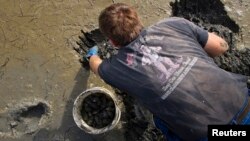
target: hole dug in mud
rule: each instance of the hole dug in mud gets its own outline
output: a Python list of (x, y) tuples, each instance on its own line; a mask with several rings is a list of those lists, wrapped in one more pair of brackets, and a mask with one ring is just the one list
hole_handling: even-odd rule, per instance
[(23, 111), (20, 115), (20, 117), (25, 118), (40, 118), (44, 115), (42, 114), (45, 114), (47, 106), (46, 108), (45, 105), (43, 103), (39, 103), (39, 104), (34, 106), (28, 107), (27, 111)]
[(44, 119), (47, 115), (48, 116), (49, 111), (49, 107), (46, 103), (40, 102), (36, 103), (32, 103), (25, 105), (20, 105), (20, 108), (19, 108), (10, 113), (11, 118), (10, 123), (10, 127), (18, 132), (27, 133), (31, 133), (40, 128), (41, 125), (45, 123)]

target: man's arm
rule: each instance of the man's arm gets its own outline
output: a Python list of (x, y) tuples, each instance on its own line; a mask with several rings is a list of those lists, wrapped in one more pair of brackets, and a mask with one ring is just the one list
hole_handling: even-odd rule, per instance
[(101, 63), (102, 63), (102, 59), (97, 55), (94, 55), (90, 57), (89, 62), (90, 67), (93, 72), (97, 75), (100, 75), (98, 73), (98, 69)]
[(227, 42), (225, 40), (213, 33), (208, 33), (208, 39), (206, 44), (204, 48), (204, 49), (208, 54), (209, 55), (212, 57), (215, 57), (221, 55), (228, 50), (229, 47), (228, 46)]
[[(214, 33), (210, 33), (203, 29), (199, 27), (193, 23), (187, 20), (183, 19), (182, 19), (186, 24), (190, 26), (190, 28), (193, 32), (195, 36), (200, 44), (202, 46), (209, 56), (214, 57), (221, 55), (226, 51), (227, 51), (229, 47), (228, 46), (227, 42), (223, 39)], [(183, 27), (185, 27), (184, 25)]]

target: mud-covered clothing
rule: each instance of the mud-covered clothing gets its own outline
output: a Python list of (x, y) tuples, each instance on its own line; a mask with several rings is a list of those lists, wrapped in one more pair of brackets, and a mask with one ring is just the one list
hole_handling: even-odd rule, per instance
[(179, 136), (184, 139), (194, 140), (203, 137), (207, 136), (207, 125), (212, 124), (228, 124), (239, 110), (242, 106), (247, 96), (246, 77), (228, 72), (219, 68), (203, 49), (208, 39), (208, 33), (192, 23), (182, 18), (168, 18), (154, 25), (144, 29), (136, 39), (128, 45), (121, 48), (117, 54), (108, 59), (104, 60), (99, 67), (98, 72), (101, 78), (107, 83), (121, 90), (126, 92), (135, 98), (152, 112), (156, 116), (165, 121), (170, 129)]

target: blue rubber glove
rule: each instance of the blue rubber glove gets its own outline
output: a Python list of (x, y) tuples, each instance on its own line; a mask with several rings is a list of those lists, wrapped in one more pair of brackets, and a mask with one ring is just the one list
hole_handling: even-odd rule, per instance
[(85, 57), (88, 61), (89, 59), (92, 55), (98, 55), (98, 48), (96, 44), (95, 46), (91, 47), (88, 51)]

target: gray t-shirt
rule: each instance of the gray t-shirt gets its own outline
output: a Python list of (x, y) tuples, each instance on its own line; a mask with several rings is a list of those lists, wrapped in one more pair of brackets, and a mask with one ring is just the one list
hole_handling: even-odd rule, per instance
[(207, 54), (203, 48), (207, 42), (208, 32), (202, 29), (190, 22), (184, 19), (175, 17), (166, 19), (158, 23), (143, 30), (135, 40), (126, 46), (122, 47), (117, 54), (108, 59), (104, 60), (100, 66), (98, 71), (101, 78), (107, 83), (121, 90), (126, 92), (135, 98), (152, 112), (156, 116), (167, 122), (168, 128), (185, 140), (192, 140), (207, 136), (207, 125), (212, 124), (228, 124), (239, 110), (242, 106), (247, 96), (246, 77), (227, 72), (219, 68)]

